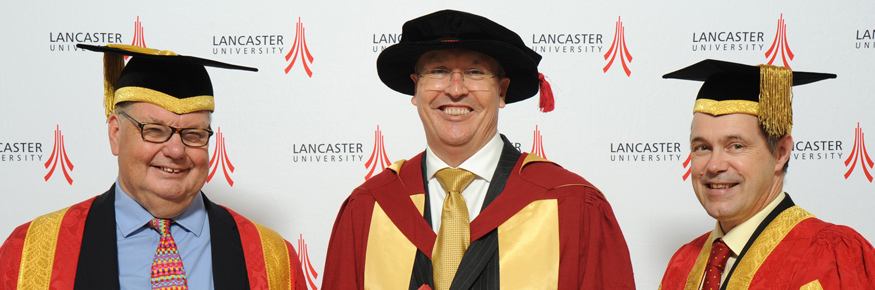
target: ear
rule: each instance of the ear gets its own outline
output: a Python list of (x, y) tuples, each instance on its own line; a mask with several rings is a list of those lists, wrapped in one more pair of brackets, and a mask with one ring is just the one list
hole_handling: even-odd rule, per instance
[(510, 79), (506, 77), (503, 77), (499, 85), (499, 97), (500, 99), (499, 104), (499, 108), (504, 108), (506, 104), (505, 102), (506, 96), (510, 81)]
[[(416, 88), (418, 80), (418, 75), (415, 73), (411, 73), (410, 77), (411, 79), (414, 83), (414, 89), (416, 90)], [(415, 106), (417, 106), (416, 95), (415, 96), (416, 92), (417, 91), (414, 91), (414, 95), (411, 98), (411, 103)]]
[(782, 171), (784, 166), (789, 160), (790, 156), (792, 152), (793, 140), (792, 136), (789, 134), (787, 134), (778, 140), (778, 145), (775, 151), (775, 158), (776, 162), (775, 167), (776, 172)]
[(112, 152), (113, 155), (118, 156), (119, 152), (120, 126), (120, 121), (117, 114), (112, 114), (109, 118), (107, 122), (108, 126), (108, 135)]

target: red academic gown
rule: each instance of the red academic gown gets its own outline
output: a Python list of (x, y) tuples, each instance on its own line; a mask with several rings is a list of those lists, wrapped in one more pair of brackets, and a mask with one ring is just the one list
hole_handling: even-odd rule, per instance
[[(42, 216), (15, 229), (0, 249), (0, 290), (25, 289), (119, 289), (115, 215), (114, 204), (114, 186), (104, 194), (59, 211)], [(210, 223), (213, 272), (215, 289), (307, 289), (304, 280), (297, 254), (292, 246), (273, 230), (257, 224), (226, 208), (211, 202), (204, 196), (204, 201)]]
[[(831, 224), (818, 219), (800, 207), (795, 206), (788, 195), (769, 215), (757, 229), (739, 256), (730, 272), (720, 289), (875, 289), (875, 251), (870, 243), (850, 227)], [(685, 289), (698, 289), (713, 240), (711, 233), (707, 233), (680, 248), (671, 259), (665, 272), (660, 288), (664, 290)]]
[[(627, 245), (610, 206), (601, 192), (583, 178), (535, 155), (521, 154), (502, 136), (505, 144), (495, 174), (487, 192), (482, 211), (470, 224), (471, 243), (462, 260), (450, 289), (498, 289), (502, 287), (518, 289), (634, 289), (633, 274)], [(429, 203), (425, 183), (423, 153), (407, 161), (398, 162), (358, 187), (344, 203), (337, 217), (329, 243), (323, 282), (323, 289), (420, 289), (424, 284), (433, 287), (431, 256), (437, 236), (430, 225)]]

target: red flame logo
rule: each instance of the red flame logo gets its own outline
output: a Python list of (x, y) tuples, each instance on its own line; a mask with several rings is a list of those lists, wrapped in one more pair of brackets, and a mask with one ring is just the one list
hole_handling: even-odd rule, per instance
[(868, 179), (870, 183), (874, 180), (868, 169), (872, 169), (875, 165), (869, 156), (865, 146), (864, 135), (858, 123), (855, 132), (855, 139), (852, 153), (844, 163), (846, 167), (850, 165), (850, 167), (844, 175), (846, 180), (854, 170), (858, 159), (860, 160), (861, 166), (867, 179)]
[(691, 152), (683, 163), (683, 167), (686, 169), (687, 169), (685, 173), (682, 177), (683, 180), (685, 181), (690, 176), (692, 167), (690, 166), (691, 160)]
[(539, 130), (537, 125), (536, 124), (536, 128), (534, 131), (534, 139), (532, 147), (531, 152), (542, 158), (547, 159), (545, 154), (543, 145), (541, 132)]
[(784, 66), (790, 68), (787, 58), (788, 56), (790, 60), (793, 60), (794, 56), (788, 44), (786, 33), (786, 25), (782, 13), (778, 21), (776, 35), (771, 46), (765, 54), (766, 58), (769, 58), (768, 64), (772, 65), (777, 56), (779, 51), (780, 51), (782, 61)]
[(627, 61), (631, 64), (632, 57), (627, 48), (624, 31), (625, 28), (619, 16), (616, 23), (614, 39), (608, 52), (603, 56), (606, 60), (610, 57), (609, 61), (603, 69), (605, 73), (609, 70), (618, 54), (621, 56), (620, 59), (622, 66), (627, 76), (630, 76), (631, 72), (627, 65)]
[(310, 288), (314, 290), (318, 290), (317, 285), (316, 287), (314, 280), (319, 276), (309, 259), (309, 255), (306, 243), (301, 233), (298, 242), (298, 252), (302, 270), (307, 279)]
[(285, 56), (286, 61), (291, 60), (291, 63), (285, 68), (285, 72), (287, 75), (294, 65), (299, 55), (304, 68), (309, 77), (312, 77), (312, 72), (308, 64), (308, 60), (311, 65), (314, 59), (307, 46), (305, 36), (305, 30), (299, 16), (299, 20), (296, 25), (296, 37), (291, 50)]
[(235, 168), (229, 159), (225, 147), (225, 139), (222, 132), (220, 127), (218, 127), (216, 135), (216, 144), (213, 156), (210, 160), (210, 166), (211, 170), (209, 176), (208, 174), (207, 182), (210, 182), (220, 165), (221, 164), (223, 174), (226, 180), (230, 186), (233, 186), (234, 182), (230, 177), (228, 170), (232, 173), (234, 172)]
[(48, 169), (51, 163), (51, 168), (44, 178), (47, 182), (53, 174), (58, 163), (61, 163), (61, 168), (68, 184), (72, 185), (73, 181), (67, 170), (72, 171), (74, 167), (67, 156), (62, 133), (61, 132), (58, 125), (56, 125), (56, 129), (54, 133), (54, 144), (51, 156), (48, 161), (43, 165)]
[[(131, 45), (136, 46), (143, 47), (147, 47), (145, 43), (144, 38), (143, 28), (138, 16), (137, 15), (137, 19), (134, 25), (134, 38), (131, 44)], [(125, 55), (124, 59), (127, 60), (130, 56), (126, 55)]]
[(378, 167), (376, 163), (380, 163), (379, 169), (385, 168), (391, 164), (390, 160), (387, 156), (384, 146), (383, 140), (383, 136), (378, 125), (375, 134), (374, 148), (370, 157), (368, 161), (366, 162), (365, 167), (370, 169), (365, 178), (366, 180), (372, 177)]

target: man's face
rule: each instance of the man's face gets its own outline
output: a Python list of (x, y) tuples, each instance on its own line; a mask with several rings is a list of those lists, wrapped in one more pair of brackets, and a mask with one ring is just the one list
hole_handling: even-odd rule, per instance
[(717, 116), (697, 112), (692, 120), (691, 135), (692, 185), (698, 199), (708, 214), (719, 221), (724, 231), (728, 231), (751, 217), (763, 208), (782, 191), (783, 175), (781, 169), (787, 158), (780, 157), (782, 151), (789, 150), (783, 142), (790, 137), (782, 138), (782, 147), (774, 154), (770, 153), (766, 139), (760, 129), (757, 117), (745, 114), (732, 114)]
[[(178, 133), (174, 133), (169, 141), (162, 143), (154, 143), (143, 140), (139, 128), (135, 123), (123, 116), (114, 113), (109, 119), (109, 136), (113, 154), (118, 156), (120, 185), (124, 191), (154, 215), (159, 212), (177, 214), (186, 208), (205, 183), (209, 167), (207, 146), (201, 147), (190, 147), (183, 144)], [(128, 105), (124, 111), (138, 122), (163, 124), (177, 128), (210, 128), (210, 111), (201, 111), (179, 115), (151, 103), (139, 102)]]
[[(498, 111), (505, 106), (505, 96), (510, 80), (506, 78), (487, 78), (477, 81), (463, 78), (462, 72), (470, 70), (478, 70), (490, 75), (497, 75), (499, 71), (499, 63), (491, 57), (475, 51), (454, 49), (429, 51), (420, 57), (417, 67), (419, 71), (411, 75), (416, 87), (415, 94), (410, 101), (417, 106), (429, 146), (439, 154), (462, 154), (465, 159), (481, 148), (497, 133)], [(447, 80), (436, 80), (418, 75), (436, 69), (448, 70), (453, 72)]]

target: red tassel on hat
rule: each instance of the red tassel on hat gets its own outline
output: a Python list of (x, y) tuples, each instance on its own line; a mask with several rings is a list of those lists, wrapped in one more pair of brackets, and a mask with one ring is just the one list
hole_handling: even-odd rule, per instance
[(541, 112), (549, 112), (553, 110), (555, 106), (554, 103), (554, 99), (552, 89), (550, 84), (545, 78), (544, 73), (539, 73), (540, 93), (540, 104), (539, 104)]

